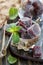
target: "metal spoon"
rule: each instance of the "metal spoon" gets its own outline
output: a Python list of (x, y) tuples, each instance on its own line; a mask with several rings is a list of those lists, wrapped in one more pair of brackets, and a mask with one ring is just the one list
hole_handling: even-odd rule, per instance
[(5, 48), (5, 44), (2, 49), (1, 56), (2, 57), (6, 55), (6, 51), (9, 44), (12, 38), (12, 33), (11, 35)]

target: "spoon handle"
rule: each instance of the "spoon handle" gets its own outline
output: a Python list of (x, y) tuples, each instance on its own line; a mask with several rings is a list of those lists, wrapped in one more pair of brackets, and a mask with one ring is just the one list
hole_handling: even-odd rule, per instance
[(4, 29), (3, 35), (2, 46), (1, 52), (4, 48), (5, 42), (5, 31)]
[(2, 43), (2, 47), (1, 52), (4, 48), (5, 44), (5, 35), (6, 23), (5, 23), (3, 31), (3, 36)]
[(9, 39), (5, 48), (5, 50), (6, 50), (12, 38), (12, 34), (13, 35), (12, 33)]

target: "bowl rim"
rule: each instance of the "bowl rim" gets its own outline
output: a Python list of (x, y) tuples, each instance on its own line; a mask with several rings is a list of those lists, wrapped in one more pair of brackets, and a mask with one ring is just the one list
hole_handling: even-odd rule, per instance
[[(38, 25), (39, 27), (40, 33), (38, 35), (31, 39), (19, 38), (21, 39), (28, 40), (32, 40), (36, 38), (40, 37), (41, 33), (41, 29), (39, 25), (39, 24), (32, 20), (33, 23)], [(30, 28), (34, 26), (33, 24)]]

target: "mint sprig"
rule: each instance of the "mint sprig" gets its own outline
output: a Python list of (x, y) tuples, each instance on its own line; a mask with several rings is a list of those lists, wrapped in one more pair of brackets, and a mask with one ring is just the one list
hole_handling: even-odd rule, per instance
[(13, 33), (12, 39), (13, 41), (13, 43), (18, 43), (20, 39), (18, 32), (22, 29), (21, 28), (20, 26), (12, 25), (8, 28), (7, 29), (6, 31), (12, 33)]

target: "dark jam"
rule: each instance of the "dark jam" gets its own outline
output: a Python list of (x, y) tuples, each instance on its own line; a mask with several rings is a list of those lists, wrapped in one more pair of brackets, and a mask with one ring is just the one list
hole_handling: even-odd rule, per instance
[(43, 12), (43, 5), (40, 1), (36, 0), (35, 1), (33, 0), (33, 3), (32, 0), (30, 0), (32, 1), (28, 0), (25, 6), (25, 11), (24, 15), (25, 17), (29, 17), (32, 18), (30, 17), (34, 18), (38, 18), (40, 15), (41, 17), (41, 15)]

